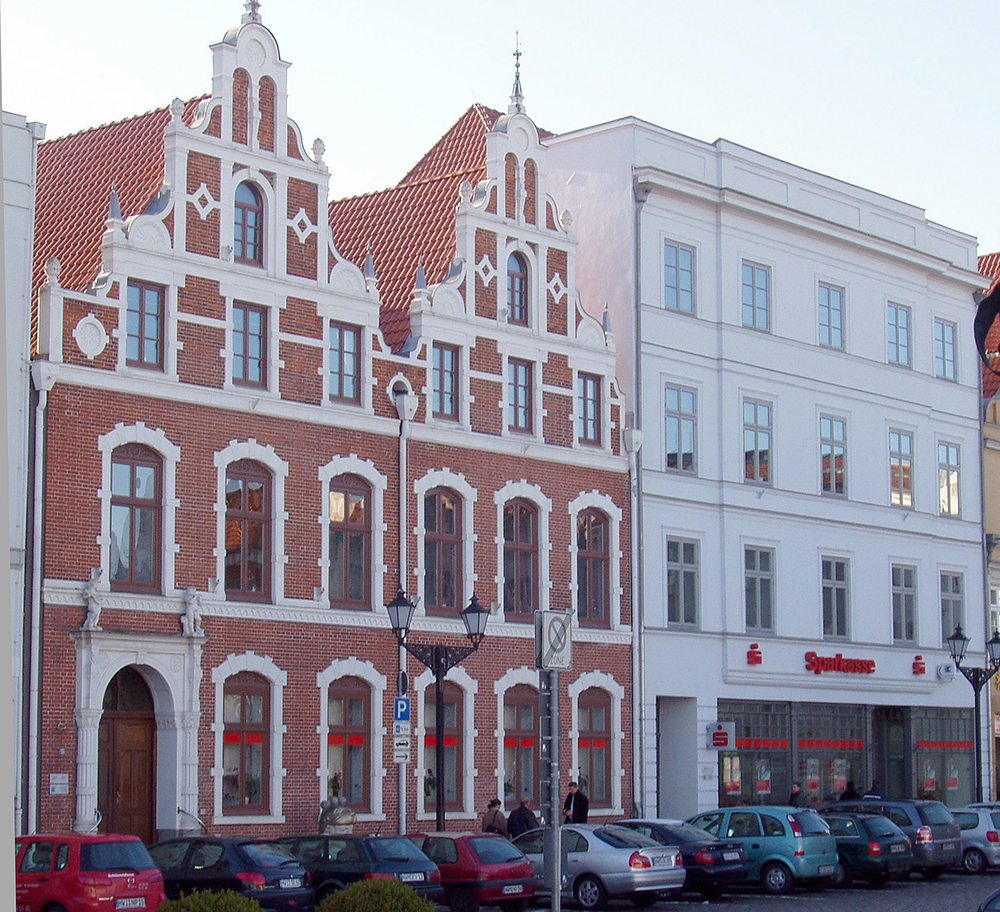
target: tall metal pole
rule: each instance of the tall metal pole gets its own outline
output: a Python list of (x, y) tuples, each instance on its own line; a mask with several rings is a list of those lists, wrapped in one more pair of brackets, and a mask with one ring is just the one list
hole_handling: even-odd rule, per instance
[(435, 710), (436, 742), (435, 747), (436, 769), (436, 827), (439, 832), (445, 831), (445, 815), (444, 772), (445, 760), (444, 741), (445, 715), (443, 682), (444, 676), (447, 672), (447, 658), (443, 646), (436, 646), (434, 650), (435, 702)]
[(561, 815), (560, 788), (560, 739), (561, 735), (560, 720), (560, 693), (559, 672), (554, 670), (549, 672), (550, 707), (551, 715), (550, 727), (551, 737), (550, 762), (550, 819), (553, 832), (553, 886), (551, 902), (551, 912), (561, 912), (562, 860)]
[[(974, 730), (976, 802), (982, 802), (982, 742), (980, 693), (982, 684), (977, 682), (973, 682), (974, 694)], [(987, 678), (982, 683), (986, 682)]]

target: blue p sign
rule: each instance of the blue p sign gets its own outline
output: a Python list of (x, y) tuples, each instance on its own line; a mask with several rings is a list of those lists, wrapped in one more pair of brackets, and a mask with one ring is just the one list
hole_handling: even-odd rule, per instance
[(394, 703), (394, 722), (410, 722), (410, 699), (407, 697), (396, 697)]

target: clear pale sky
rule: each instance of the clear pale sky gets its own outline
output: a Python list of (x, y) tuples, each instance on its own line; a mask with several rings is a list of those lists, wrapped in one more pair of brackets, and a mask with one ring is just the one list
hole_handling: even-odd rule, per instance
[[(512, 81), (515, 30), (524, 53), (521, 68), (527, 111), (540, 126), (557, 133), (630, 115), (709, 142), (721, 137), (921, 207), (929, 219), (980, 238), (980, 253), (1000, 250), (1000, 229), (997, 152), (1000, 147), (1000, 70), (995, 63), (1000, 27), (998, 0), (744, 0), (573, 0), (367, 0), (363, 2), (264, 0), (260, 12), (289, 63), (289, 110), (307, 140), (322, 137), (336, 198), (393, 185), (474, 101), (505, 111)], [(211, 45), (240, 20), (244, 7), (236, 0), (87, 0), (5, 0), (0, 13), (0, 89), (3, 108), (46, 124), (49, 139), (210, 91)]]

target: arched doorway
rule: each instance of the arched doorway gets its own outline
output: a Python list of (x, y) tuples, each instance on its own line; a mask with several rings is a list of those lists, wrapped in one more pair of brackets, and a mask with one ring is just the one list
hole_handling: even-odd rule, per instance
[(125, 667), (115, 675), (105, 692), (98, 741), (98, 809), (103, 816), (99, 831), (134, 834), (147, 843), (154, 840), (155, 720), (153, 697), (141, 675), (133, 667)]

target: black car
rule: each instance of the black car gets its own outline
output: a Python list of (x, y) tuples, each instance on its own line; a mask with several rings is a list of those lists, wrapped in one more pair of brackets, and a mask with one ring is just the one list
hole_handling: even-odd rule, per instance
[(344, 834), (283, 837), (277, 841), (294, 855), (311, 875), (318, 903), (328, 895), (358, 880), (383, 878), (397, 880), (410, 886), (421, 896), (433, 902), (443, 901), (444, 895), (440, 873), (436, 864), (431, 860), (407, 838), (396, 836), (363, 836)]
[(873, 886), (883, 886), (891, 876), (903, 877), (909, 874), (913, 861), (910, 840), (903, 831), (886, 817), (878, 815), (824, 812), (823, 816), (836, 839), (839, 863), (833, 879), (834, 886), (847, 887), (855, 877), (866, 880)]
[(619, 820), (618, 825), (633, 829), (661, 844), (678, 846), (681, 851), (684, 866), (687, 873), (683, 889), (698, 892), (706, 898), (715, 898), (722, 894), (725, 887), (741, 883), (747, 879), (749, 869), (746, 851), (740, 842), (721, 841), (706, 831), (680, 820), (670, 819)]
[(283, 846), (274, 841), (249, 837), (221, 837), (204, 835), (170, 839), (150, 846), (149, 852), (164, 878), (165, 891), (168, 899), (175, 899), (198, 890), (217, 892), (227, 890), (242, 893), (255, 900), (268, 912), (312, 912), (316, 894), (310, 883), (310, 875), (295, 857)]

